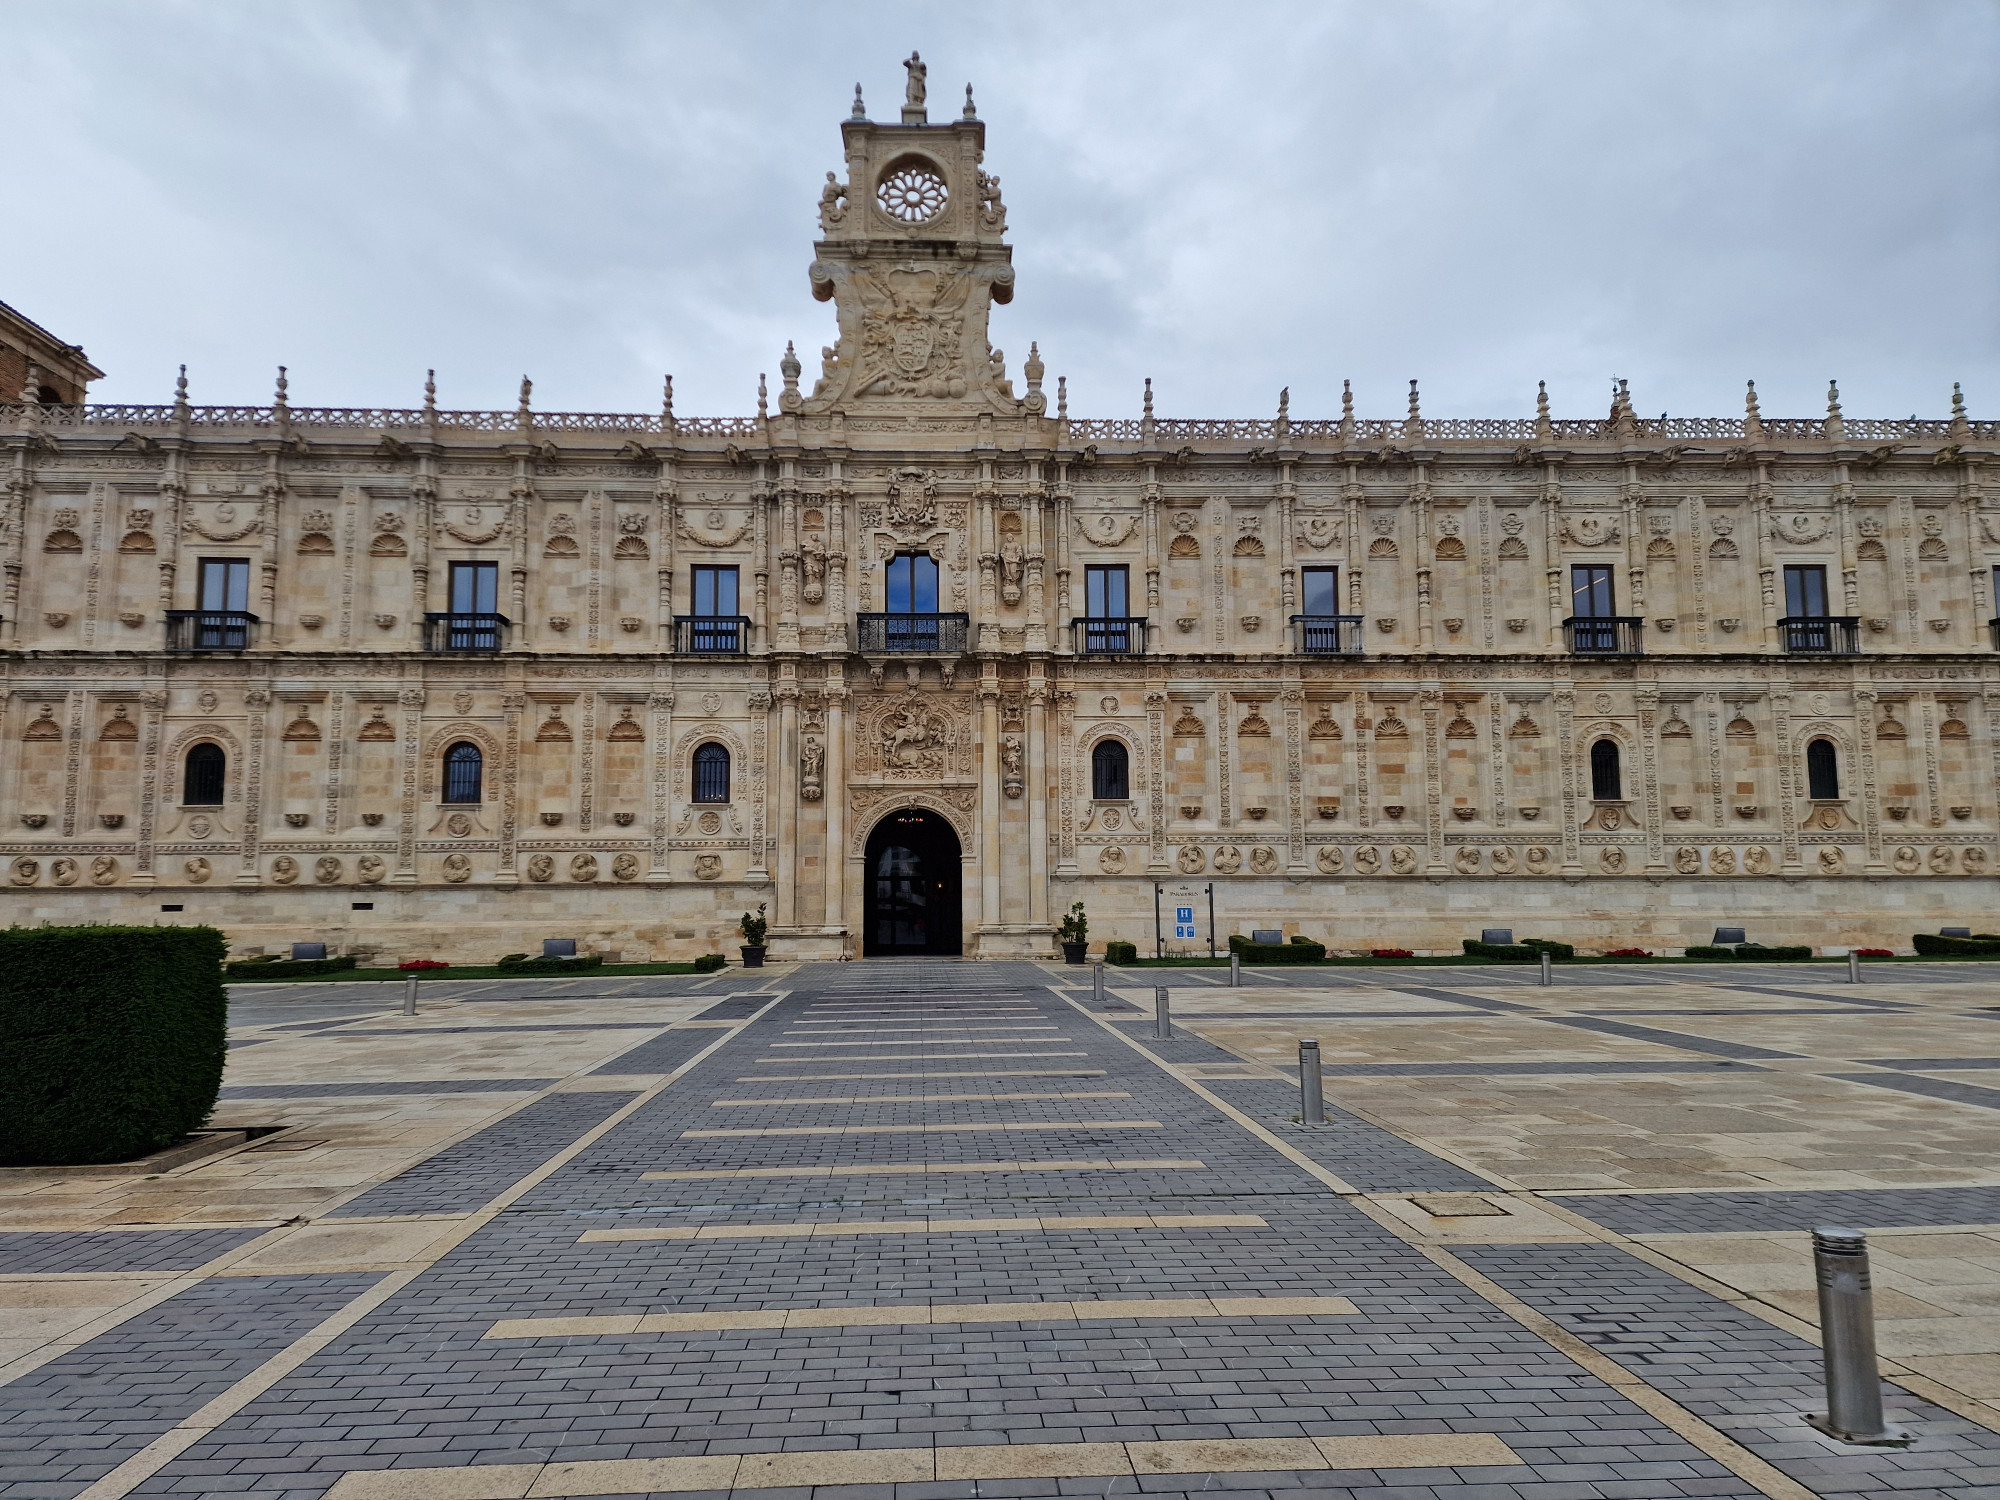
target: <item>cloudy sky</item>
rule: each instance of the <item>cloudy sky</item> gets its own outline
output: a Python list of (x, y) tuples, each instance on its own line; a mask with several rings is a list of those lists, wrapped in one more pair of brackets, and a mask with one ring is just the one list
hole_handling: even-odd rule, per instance
[(185, 360), (197, 402), (262, 401), (284, 362), (296, 405), (414, 405), (433, 365), (443, 405), (509, 407), (525, 372), (543, 409), (646, 411), (671, 370), (682, 414), (743, 414), (789, 338), (809, 354), (832, 337), (832, 314), (807, 291), (817, 197), (858, 79), (874, 117), (894, 119), (911, 48), (929, 62), (933, 117), (954, 110), (971, 80), (1008, 205), (1019, 291), (993, 327), (1015, 370), (1033, 338), (1080, 415), (1134, 415), (1149, 374), (1161, 416), (1267, 416), (1288, 384), (1296, 416), (1335, 414), (1348, 377), (1362, 415), (1400, 415), (1413, 376), (1432, 415), (1525, 415), (1546, 378), (1558, 415), (1599, 415), (1623, 375), (1642, 414), (1733, 414), (1754, 375), (1768, 415), (1818, 415), (1833, 376), (1852, 416), (1943, 415), (1958, 379), (1975, 415), (2000, 416), (2000, 9), (1990, 0), (1683, 0), (1647, 6), (1537, 0), (933, 4), (336, 0), (286, 6), (238, 0), (0, 0), (11, 63), (0, 174), (0, 295), (105, 367), (95, 400), (165, 401)]

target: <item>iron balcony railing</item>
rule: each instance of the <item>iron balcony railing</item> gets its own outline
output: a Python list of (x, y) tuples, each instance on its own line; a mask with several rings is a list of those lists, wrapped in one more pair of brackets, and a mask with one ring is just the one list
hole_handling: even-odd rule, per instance
[(166, 644), (168, 651), (197, 653), (216, 652), (241, 652), (254, 646), (259, 617), (243, 611), (176, 610), (166, 612), (167, 635)]
[(1073, 651), (1079, 655), (1102, 656), (1139, 655), (1145, 653), (1147, 619), (1143, 617), (1076, 617), (1071, 620)]
[(969, 633), (969, 615), (963, 612), (934, 614), (863, 613), (857, 615), (858, 650), (862, 652), (957, 654), (966, 652)]
[(1784, 650), (1789, 654), (1834, 655), (1859, 655), (1858, 625), (1860, 617), (1791, 617), (1779, 618), (1777, 624), (1781, 632)]
[(1637, 656), (1643, 653), (1643, 617), (1571, 617), (1563, 621), (1567, 648), (1573, 655)]
[(674, 650), (680, 653), (706, 655), (724, 655), (743, 654), (749, 650), (751, 619), (743, 616), (675, 616), (674, 621)]
[(1289, 617), (1294, 630), (1295, 649), (1299, 654), (1360, 656), (1364, 646), (1363, 617), (1338, 615), (1301, 615)]
[(505, 644), (506, 627), (511, 623), (506, 617), (496, 614), (468, 613), (426, 613), (425, 618), (425, 650), (432, 653), (459, 654), (490, 654), (499, 652)]

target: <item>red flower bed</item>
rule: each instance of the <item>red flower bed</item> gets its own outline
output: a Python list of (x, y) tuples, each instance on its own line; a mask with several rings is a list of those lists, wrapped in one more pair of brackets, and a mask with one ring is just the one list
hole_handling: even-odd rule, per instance
[(398, 969), (404, 971), (421, 971), (446, 969), (450, 967), (449, 962), (425, 959), (418, 959), (399, 963)]
[(1415, 956), (1413, 950), (1398, 948), (1380, 948), (1371, 950), (1371, 956), (1377, 958), (1410, 958)]
[(1650, 951), (1635, 947), (1630, 947), (1607, 951), (1605, 956), (1617, 958), (1641, 958), (1654, 956)]
[(1894, 956), (1893, 950), (1881, 948), (1860, 948), (1853, 950), (1860, 958), (1889, 958)]

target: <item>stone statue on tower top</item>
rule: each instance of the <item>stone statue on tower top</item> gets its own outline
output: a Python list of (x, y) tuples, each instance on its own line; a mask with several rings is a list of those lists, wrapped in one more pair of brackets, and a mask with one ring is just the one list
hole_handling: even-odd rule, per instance
[(918, 52), (914, 50), (911, 55), (903, 64), (908, 74), (905, 106), (912, 109), (921, 109), (926, 105), (927, 77), (927, 66), (922, 61)]

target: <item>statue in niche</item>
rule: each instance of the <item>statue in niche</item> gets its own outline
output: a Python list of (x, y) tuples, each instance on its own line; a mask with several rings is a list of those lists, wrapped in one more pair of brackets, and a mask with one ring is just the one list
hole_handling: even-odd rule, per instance
[(802, 544), (801, 553), (803, 577), (802, 598), (808, 603), (820, 603), (824, 596), (824, 583), (827, 561), (826, 549), (818, 536), (809, 534)]
[(801, 754), (801, 799), (810, 802), (820, 801), (823, 791), (823, 776), (825, 753), (823, 743), (816, 736), (808, 736), (804, 741)]
[(1024, 550), (1017, 536), (1010, 534), (1002, 538), (999, 555), (1001, 571), (1001, 590), (1003, 602), (1011, 606), (1020, 602), (1022, 590), (1021, 586), (1024, 564)]
[(1024, 792), (1023, 765), (1023, 747), (1020, 738), (1008, 737), (1003, 740), (1001, 748), (1001, 767), (1003, 775), (1003, 791), (1009, 799), (1018, 799)]

